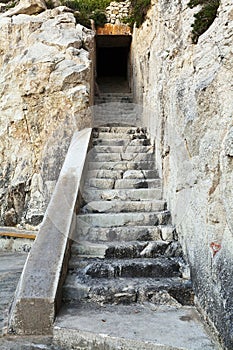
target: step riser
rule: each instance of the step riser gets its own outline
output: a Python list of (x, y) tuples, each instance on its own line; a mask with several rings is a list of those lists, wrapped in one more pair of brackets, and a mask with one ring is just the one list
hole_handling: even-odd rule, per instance
[(81, 209), (81, 213), (109, 213), (132, 212), (145, 212), (158, 211), (162, 211), (166, 209), (166, 203), (163, 201), (146, 201), (142, 202), (138, 201), (98, 201), (94, 202), (89, 203)]
[(86, 275), (95, 278), (126, 278), (148, 278), (181, 277), (180, 268), (179, 264), (172, 260), (168, 260), (165, 258), (155, 260), (154, 262), (153, 259), (147, 259), (147, 261), (140, 259), (129, 261), (124, 260), (120, 263), (115, 260), (108, 262), (106, 260), (90, 263), (88, 258), (86, 262), (77, 261), (79, 260), (73, 261), (71, 260), (69, 265), (71, 269), (75, 269), (81, 265), (86, 263), (86, 267), (83, 267), (82, 270), (77, 269), (77, 273), (84, 276)]
[(95, 148), (95, 152), (98, 153), (115, 153), (119, 154), (124, 153), (145, 153), (143, 154), (153, 153), (154, 151), (154, 147), (152, 146), (130, 146), (126, 147), (122, 146), (96, 146)]
[(96, 227), (107, 227), (130, 226), (148, 226), (165, 225), (170, 223), (170, 211), (163, 211), (165, 212), (147, 213), (148, 212), (142, 213), (119, 213), (97, 214), (99, 213), (94, 214), (90, 214), (78, 215), (76, 223), (78, 230), (82, 225), (86, 226), (86, 224)]
[(178, 304), (190, 306), (194, 304), (194, 296), (190, 282), (183, 283), (182, 281), (179, 282), (170, 280), (167, 284), (160, 283), (160, 285), (153, 285), (153, 281), (151, 285), (139, 286), (132, 285), (128, 286), (117, 285), (115, 281), (114, 285), (108, 284), (106, 285), (89, 287), (88, 285), (84, 286), (80, 284), (75, 285), (75, 281), (73, 284), (63, 288), (63, 299), (65, 302), (70, 301), (80, 301), (83, 299), (89, 301), (91, 300), (98, 303), (127, 304), (149, 302), (153, 302), (157, 305), (172, 304)]
[(94, 128), (93, 131), (95, 132), (99, 132), (116, 133), (125, 133), (132, 134), (139, 133), (141, 132), (145, 134), (147, 133), (147, 129), (146, 128), (136, 127), (125, 127), (121, 126), (116, 127), (112, 126), (111, 127), (107, 126), (101, 126), (103, 127)]
[[(81, 230), (78, 227), (76, 240), (87, 240), (93, 242), (103, 241), (101, 242), (124, 241), (126, 242), (131, 241), (145, 241), (145, 240), (149, 241), (158, 240), (162, 239), (164, 229), (160, 226), (148, 227), (150, 226), (139, 227), (141, 226), (135, 227), (131, 226), (106, 228), (98, 227), (89, 227), (87, 224), (86, 227)], [(170, 235), (166, 234), (166, 241), (172, 241), (174, 238), (173, 229), (170, 230)]]
[(116, 170), (108, 170), (101, 169), (97, 170), (89, 170), (87, 174), (87, 178), (93, 178), (122, 179), (140, 179), (144, 180), (156, 178), (158, 177), (158, 172), (154, 170), (133, 170), (127, 171), (120, 170), (122, 171)]
[(169, 249), (169, 243), (164, 241), (152, 242), (139, 242), (119, 243), (115, 242), (111, 244), (102, 243), (94, 244), (86, 241), (72, 244), (72, 256), (98, 258), (116, 259), (143, 258), (155, 258), (163, 256), (166, 257), (173, 257), (179, 255), (181, 251), (180, 246), (176, 243), (177, 247), (173, 247), (173, 249)]
[(150, 154), (146, 153), (123, 153), (119, 154), (115, 153), (99, 153), (95, 154), (91, 154), (90, 161), (103, 162), (118, 162), (123, 161), (142, 162), (153, 162), (154, 158), (154, 156), (151, 152)]
[(150, 146), (151, 144), (150, 140), (148, 139), (132, 139), (134, 140), (129, 139), (125, 140), (125, 139), (120, 140), (116, 139), (105, 139), (97, 138), (92, 141), (94, 147), (95, 145), (110, 146)]
[(147, 136), (143, 133), (127, 134), (129, 133), (115, 133), (97, 132), (93, 132), (92, 136), (95, 140), (95, 138), (105, 140), (113, 139), (118, 140), (133, 140), (138, 139), (143, 140), (147, 139)]
[(126, 190), (122, 189), (116, 190), (104, 190), (92, 189), (90, 192), (90, 188), (88, 189), (84, 189), (84, 191), (82, 194), (83, 198), (86, 202), (87, 203), (92, 201), (105, 200), (121, 200), (125, 201), (129, 200), (136, 201), (142, 201), (161, 200), (162, 198), (162, 191), (159, 189), (130, 189)]
[(99, 169), (106, 170), (121, 170), (125, 171), (130, 170), (150, 170), (154, 168), (154, 162), (140, 162), (136, 163), (134, 162), (120, 161), (118, 162), (89, 162), (89, 170), (101, 170)]
[(100, 189), (129, 189), (150, 188), (160, 188), (161, 186), (161, 180), (159, 179), (151, 179), (146, 181), (142, 180), (132, 179), (133, 180), (127, 179), (123, 180), (105, 179), (92, 178), (88, 180), (87, 181), (85, 185), (85, 186), (90, 187), (92, 187)]

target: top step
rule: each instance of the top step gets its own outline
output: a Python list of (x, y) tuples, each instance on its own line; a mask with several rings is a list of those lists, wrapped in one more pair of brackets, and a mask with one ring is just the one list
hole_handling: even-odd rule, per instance
[(133, 101), (133, 94), (131, 93), (101, 93), (100, 96), (96, 97), (95, 98), (95, 104), (109, 102), (121, 102), (128, 103), (126, 102), (132, 103)]

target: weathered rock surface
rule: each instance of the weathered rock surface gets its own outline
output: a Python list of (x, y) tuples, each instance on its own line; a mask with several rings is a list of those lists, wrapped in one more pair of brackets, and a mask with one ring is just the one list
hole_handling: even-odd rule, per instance
[(60, 7), (45, 11), (38, 15), (31, 16), (23, 14), (11, 17), (6, 17), (7, 12), (0, 16), (0, 84), (0, 161), (1, 165), (0, 176), (0, 225), (23, 225), (27, 227), (38, 225), (41, 221), (54, 187), (72, 135), (75, 129), (80, 129), (89, 124), (90, 120), (85, 112), (91, 101), (92, 91), (92, 73), (93, 33), (76, 23), (74, 16), (64, 7)]
[(18, 5), (17, 5), (4, 13), (4, 16), (11, 17), (15, 15), (22, 14), (32, 15), (33, 14), (37, 14), (47, 9), (45, 2), (42, 0), (21, 0)]
[(163, 178), (164, 193), (181, 241), (189, 260), (196, 294), (201, 305), (217, 328), (229, 350), (233, 347), (233, 284), (233, 196), (232, 185), (233, 181), (232, 134), (233, 96), (233, 55), (232, 51), (233, 37), (233, 3), (228, 0), (221, 1), (218, 16), (208, 30), (199, 39), (196, 45), (191, 43), (191, 25), (194, 20), (193, 15), (196, 9), (189, 9), (186, 0), (171, 2), (161, 0), (153, 1), (147, 20), (139, 30), (135, 29), (132, 47), (132, 62), (134, 82), (134, 91), (138, 102), (143, 103), (149, 131), (156, 137), (157, 162), (160, 166), (160, 174)]

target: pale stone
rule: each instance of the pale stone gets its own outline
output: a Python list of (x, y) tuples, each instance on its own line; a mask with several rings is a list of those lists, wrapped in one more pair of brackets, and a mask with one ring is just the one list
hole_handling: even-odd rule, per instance
[(92, 60), (94, 41), (94, 33), (77, 24), (73, 15), (66, 7), (62, 6), (54, 9), (45, 11), (35, 16), (20, 14), (11, 18), (0, 16), (0, 94), (1, 98), (0, 107), (1, 112), (0, 125), (0, 160), (1, 166), (0, 179), (1, 183), (0, 194), (0, 223), (4, 224), (5, 214), (14, 207), (16, 212), (16, 223), (22, 226), (31, 225), (37, 226), (42, 219), (57, 180), (73, 132), (91, 124), (91, 120), (86, 112), (88, 106), (92, 98)]
[(8, 16), (11, 17), (15, 15), (22, 14), (32, 15), (35, 14), (39, 13), (47, 9), (47, 7), (44, 1), (45, 0), (20, 0), (19, 4), (13, 8), (4, 13), (4, 16)]
[[(233, 347), (229, 315), (232, 311), (232, 297), (233, 253), (228, 251), (232, 245), (233, 219), (233, 196), (232, 185), (233, 181), (232, 142), (233, 91), (232, 87), (233, 75), (232, 57), (233, 24), (232, 20), (233, 4), (228, 0), (221, 1), (217, 16), (208, 30), (200, 36), (196, 45), (191, 42), (193, 16), (200, 8), (189, 9), (187, 1), (171, 2), (164, 0), (152, 0), (152, 6), (148, 13), (147, 19), (139, 30), (135, 28), (131, 50), (133, 73), (133, 89), (137, 103), (142, 103), (144, 107), (145, 123), (151, 135), (155, 138), (156, 160), (160, 175), (163, 179), (164, 195), (167, 200), (179, 238), (189, 259), (195, 291), (202, 307), (206, 309), (208, 315), (215, 323), (228, 348)], [(221, 248), (215, 255), (212, 244), (218, 244)], [(172, 235), (164, 229), (162, 234), (164, 239)]]

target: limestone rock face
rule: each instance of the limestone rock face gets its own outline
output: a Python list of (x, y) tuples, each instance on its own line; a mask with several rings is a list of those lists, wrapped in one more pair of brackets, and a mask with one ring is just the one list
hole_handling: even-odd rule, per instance
[(92, 75), (93, 33), (80, 25), (76, 24), (73, 14), (68, 12), (66, 7), (59, 7), (52, 10), (47, 10), (36, 16), (22, 15), (7, 17), (3, 13), (0, 17), (0, 150), (0, 225), (38, 225), (41, 221), (58, 176), (72, 135), (75, 129), (80, 129), (91, 124), (86, 112), (92, 97)]
[(158, 0), (153, 2), (147, 20), (140, 29), (135, 29), (132, 47), (132, 65), (134, 72), (134, 92), (138, 102), (144, 105), (145, 123), (156, 138), (157, 162), (164, 184), (165, 198), (168, 202), (178, 234), (190, 262), (195, 291), (199, 301), (216, 327), (229, 350), (233, 347), (233, 283), (233, 160), (232, 156), (233, 150), (233, 54), (232, 50), (233, 40), (233, 5), (231, 0), (222, 0), (217, 17), (208, 30), (200, 37), (196, 46), (191, 41), (191, 25), (194, 20), (193, 15), (198, 9), (189, 9), (187, 0), (175, 1)]
[(39, 13), (47, 9), (45, 2), (42, 0), (20, 0), (19, 4), (14, 7), (6, 12), (5, 12), (4, 16), (8, 16), (10, 17), (14, 15), (21, 14), (26, 14), (30, 15)]

